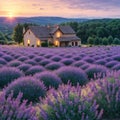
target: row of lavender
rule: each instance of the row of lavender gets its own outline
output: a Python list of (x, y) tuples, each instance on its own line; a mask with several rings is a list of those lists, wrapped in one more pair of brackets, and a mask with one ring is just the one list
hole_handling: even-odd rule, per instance
[[(106, 48), (102, 47), (98, 48), (72, 48), (65, 49), (61, 48), (57, 49), (48, 49), (22, 48), (11, 48), (7, 47), (3, 48), (1, 46), (1, 58), (0, 81), (0, 87), (2, 92), (0, 97), (1, 101), (1, 109), (2, 109), (0, 113), (1, 119), (10, 120), (8, 119), (19, 120), (28, 120), (28, 119), (32, 120), (36, 119), (45, 120), (55, 120), (59, 119), (72, 120), (76, 119), (89, 120), (94, 120), (101, 119), (101, 115), (104, 118), (108, 118), (109, 115), (112, 118), (119, 117), (119, 84), (119, 73), (116, 73), (112, 76), (108, 75), (115, 65), (111, 67), (107, 67), (98, 65), (93, 65), (96, 64), (95, 56), (99, 57), (102, 61), (103, 55), (105, 60), (106, 59), (110, 62), (115, 61), (119, 67), (119, 47), (110, 47)], [(89, 81), (105, 77), (107, 75), (108, 77), (103, 80), (98, 80), (89, 83)], [(54, 63), (55, 65), (51, 67), (47, 66)], [(52, 67), (57, 65), (56, 64), (59, 64), (59, 67)], [(62, 61), (67, 59), (67, 63)], [(44, 63), (46, 64), (41, 64), (41, 60)], [(94, 58), (94, 62), (89, 62), (93, 60)], [(85, 60), (89, 57), (88, 61)], [(71, 87), (75, 85), (77, 87)], [(28, 101), (24, 101), (25, 98)], [(110, 111), (111, 115), (108, 114)], [(72, 60), (74, 62), (69, 62)], [(110, 105), (107, 107), (108, 103)], [(22, 92), (22, 94), (18, 92)], [(112, 109), (111, 111), (108, 109)], [(25, 109), (22, 111), (20, 110)], [(41, 97), (41, 99), (38, 98)]]
[[(24, 93), (19, 93), (18, 97), (14, 97), (15, 93), (13, 91), (12, 93), (7, 95), (6, 90), (5, 88), (2, 93), (0, 95), (0, 119), (3, 120), (104, 120), (113, 120), (117, 118), (118, 120), (120, 117), (120, 73), (115, 72), (113, 73), (108, 73), (107, 77), (103, 79), (97, 79), (99, 80), (89, 82), (87, 85), (82, 87), (78, 85), (76, 86), (71, 86), (70, 82), (67, 85), (63, 84), (59, 86), (57, 90), (52, 88), (46, 93), (46, 97), (44, 99), (42, 95), (45, 95), (46, 90), (44, 86), (41, 82), (31, 78), (24, 78), (25, 85), (23, 82), (23, 78), (21, 79), (24, 91), (21, 91)], [(30, 103), (26, 100), (22, 99), (25, 95), (30, 97), (30, 93), (31, 91), (31, 95), (35, 100), (34, 92), (38, 92), (39, 96), (41, 96), (39, 100), (38, 99), (36, 104)], [(35, 84), (31, 87), (30, 89), (30, 84)], [(31, 83), (28, 85), (26, 86), (26, 83)], [(16, 86), (16, 89), (19, 89), (18, 86)], [(19, 84), (20, 84), (20, 82), (16, 80)], [(39, 87), (37, 91), (37, 88), (34, 87)], [(25, 89), (24, 87), (26, 87), (26, 90)], [(33, 90), (36, 89), (36, 91)]]

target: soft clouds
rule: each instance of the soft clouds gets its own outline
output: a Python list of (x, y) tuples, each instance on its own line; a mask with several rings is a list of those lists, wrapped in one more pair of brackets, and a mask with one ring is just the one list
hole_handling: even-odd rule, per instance
[(1, 7), (0, 15), (3, 16), (7, 14), (8, 12), (12, 12), (13, 13), (17, 16), (54, 16), (71, 17), (120, 17), (120, 0), (13, 0), (6, 0), (4, 1), (0, 0), (0, 9)]

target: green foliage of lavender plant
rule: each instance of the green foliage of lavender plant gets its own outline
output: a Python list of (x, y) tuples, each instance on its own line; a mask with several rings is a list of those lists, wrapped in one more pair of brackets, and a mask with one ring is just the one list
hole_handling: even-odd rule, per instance
[(99, 104), (99, 106), (101, 109), (105, 109), (104, 110), (103, 118), (108, 119), (113, 119), (120, 118), (120, 77), (119, 73), (114, 73), (113, 75), (111, 72), (111, 74), (102, 80), (98, 80), (89, 84), (92, 87), (90, 87), (91, 89), (94, 94), (94, 95), (93, 99), (96, 100), (97, 104)]
[(70, 85), (61, 85), (57, 91), (56, 91), (53, 89), (49, 91), (47, 97), (43, 100), (41, 105), (40, 106), (40, 115), (39, 120), (99, 120), (101, 118), (103, 111), (104, 110), (98, 110), (98, 106), (95, 101), (93, 102), (86, 97), (87, 98), (82, 98), (81, 90), (80, 86), (74, 87), (73, 87)]

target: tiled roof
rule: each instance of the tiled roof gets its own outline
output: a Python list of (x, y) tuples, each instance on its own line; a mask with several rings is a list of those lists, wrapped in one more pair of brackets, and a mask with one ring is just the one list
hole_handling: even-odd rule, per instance
[(47, 38), (51, 37), (50, 34), (50, 29), (48, 27), (36, 26), (29, 26), (29, 29), (34, 33), (36, 37), (41, 38)]
[[(52, 37), (52, 33), (53, 35), (58, 29), (64, 34), (75, 34), (75, 31), (69, 26), (56, 26), (52, 27), (48, 26), (50, 27), (46, 26), (29, 26), (28, 29), (29, 29), (33, 32), (36, 37), (42, 40), (47, 40), (47, 39)], [(64, 40), (68, 40), (69, 42), (69, 38), (74, 39), (80, 39), (76, 36), (74, 37), (69, 37), (63, 38), (65, 37), (60, 38), (62, 42), (63, 39)]]

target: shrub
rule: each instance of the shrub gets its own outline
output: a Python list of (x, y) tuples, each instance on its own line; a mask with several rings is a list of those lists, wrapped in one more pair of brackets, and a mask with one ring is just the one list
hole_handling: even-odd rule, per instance
[(111, 57), (109, 57), (105, 58), (106, 61), (109, 62), (113, 60)]
[(79, 56), (75, 56), (73, 59), (77, 61), (82, 59), (81, 58), (80, 56)]
[(33, 60), (29, 60), (29, 59), (24, 62), (31, 65), (37, 65), (37, 63)]
[(28, 59), (28, 57), (24, 56), (22, 56), (17, 59), (22, 62)]
[(0, 57), (1, 57), (5, 54), (3, 52), (0, 52)]
[(10, 62), (9, 61), (8, 66), (13, 67), (17, 67), (22, 64), (21, 63), (21, 62), (17, 60), (14, 60)]
[(41, 62), (39, 61), (43, 60), (43, 57), (39, 56), (40, 57), (36, 57), (33, 59), (37, 62)]
[(94, 59), (89, 57), (87, 57), (83, 59), (85, 61), (89, 63), (93, 63), (94, 61)]
[(62, 62), (62, 63), (66, 65), (70, 65), (75, 61), (72, 59), (66, 58), (60, 61)]
[(101, 58), (99, 61), (98, 59), (95, 63), (99, 65), (105, 65), (107, 61), (103, 59), (103, 61)]
[(73, 66), (78, 67), (82, 66), (83, 65), (87, 63), (85, 62), (81, 60), (81, 61), (74, 62), (73, 65)]
[(48, 54), (43, 57), (47, 58), (50, 58), (54, 55), (50, 54)]
[(32, 66), (32, 67), (28, 69), (25, 73), (27, 75), (33, 75), (39, 72), (43, 72), (45, 70), (44, 67), (40, 66)]
[(77, 87), (77, 90), (76, 88), (69, 85), (63, 85), (59, 87), (57, 91), (53, 89), (49, 91), (47, 96), (44, 101), (43, 99), (41, 106), (40, 104), (40, 115), (39, 120), (72, 120), (97, 120), (101, 118), (102, 114), (102, 110), (99, 111), (98, 108), (98, 104), (97, 106), (96, 102), (91, 102), (88, 98), (84, 98), (84, 100), (81, 95), (81, 91), (80, 87)]
[(40, 65), (44, 66), (50, 63), (52, 61), (45, 59), (41, 61), (40, 60)]
[(27, 106), (26, 102), (28, 102), (24, 100), (21, 104), (21, 101), (22, 95), (20, 92), (16, 99), (13, 98), (13, 94), (11, 94), (6, 98), (4, 93), (0, 94), (0, 120), (38, 120), (36, 116), (36, 112), (34, 108), (33, 109), (32, 105)]
[(22, 64), (18, 67), (21, 71), (25, 72), (33, 65), (22, 63), (24, 64)]
[(0, 58), (0, 64), (5, 65), (7, 62), (2, 58)]
[(92, 65), (94, 66), (90, 66), (87, 70), (86, 68), (86, 72), (87, 74), (89, 79), (103, 78), (106, 74), (107, 70), (107, 68), (106, 67), (95, 65), (97, 66)]
[(6, 55), (1, 58), (3, 58), (8, 62), (9, 62), (14, 59), (10, 56), (8, 55)]
[(113, 56), (113, 59), (119, 61), (120, 61), (120, 55), (115, 55), (117, 56)]
[(54, 56), (50, 59), (57, 62), (61, 60), (61, 57), (59, 56)]
[(15, 54), (14, 57), (16, 59), (17, 59), (22, 55), (16, 54)]
[(89, 68), (90, 66), (90, 64), (86, 63), (88, 64), (85, 64), (79, 67), (83, 70), (85, 70)]
[(35, 55), (33, 54), (31, 54), (27, 56), (31, 59), (35, 57)]
[(0, 88), (3, 88), (4, 86), (18, 78), (23, 76), (23, 74), (19, 69), (15, 68), (11, 67), (13, 68), (9, 67), (2, 67), (0, 70)]
[(46, 69), (53, 70), (59, 69), (60, 67), (64, 66), (64, 64), (56, 62), (54, 62), (47, 64), (45, 67)]
[(63, 82), (63, 83), (67, 84), (69, 80), (71, 84), (72, 82), (72, 85), (77, 85), (79, 83), (81, 85), (85, 85), (87, 82), (88, 81), (86, 75), (81, 69), (74, 67), (61, 67), (61, 68), (56, 71), (56, 72)]
[[(112, 120), (118, 118), (120, 118), (120, 78), (119, 74), (117, 75), (116, 76), (116, 72), (115, 75), (110, 76), (112, 77), (109, 76), (102, 80), (98, 80), (94, 82), (96, 83), (91, 83), (90, 86), (92, 85), (92, 90), (91, 90), (94, 94), (94, 98), (99, 105), (100, 108), (103, 108), (104, 112), (103, 117), (108, 120)], [(117, 76), (119, 77), (116, 77)]]
[(116, 70), (118, 70), (116, 71), (120, 70), (120, 63), (116, 65), (111, 69)]
[(61, 79), (55, 74), (54, 73), (45, 71), (46, 72), (38, 73), (36, 74), (35, 77), (40, 80), (43, 81), (44, 85), (49, 89), (49, 87), (53, 87), (57, 89), (60, 83), (61, 84), (62, 83)]
[(26, 99), (29, 101), (27, 102), (32, 102), (34, 103), (38, 101), (39, 99), (39, 97), (45, 97), (46, 93), (46, 89), (44, 85), (41, 81), (36, 79), (32, 77), (22, 77), (24, 78), (19, 78), (10, 84), (5, 90), (6, 96), (8, 96), (12, 91), (13, 93), (13, 97), (16, 98), (20, 91), (21, 92), (23, 93), (22, 100)]
[(119, 63), (119, 62), (112, 60), (114, 61), (111, 61), (107, 63), (106, 64), (105, 66), (109, 68), (111, 68)]

